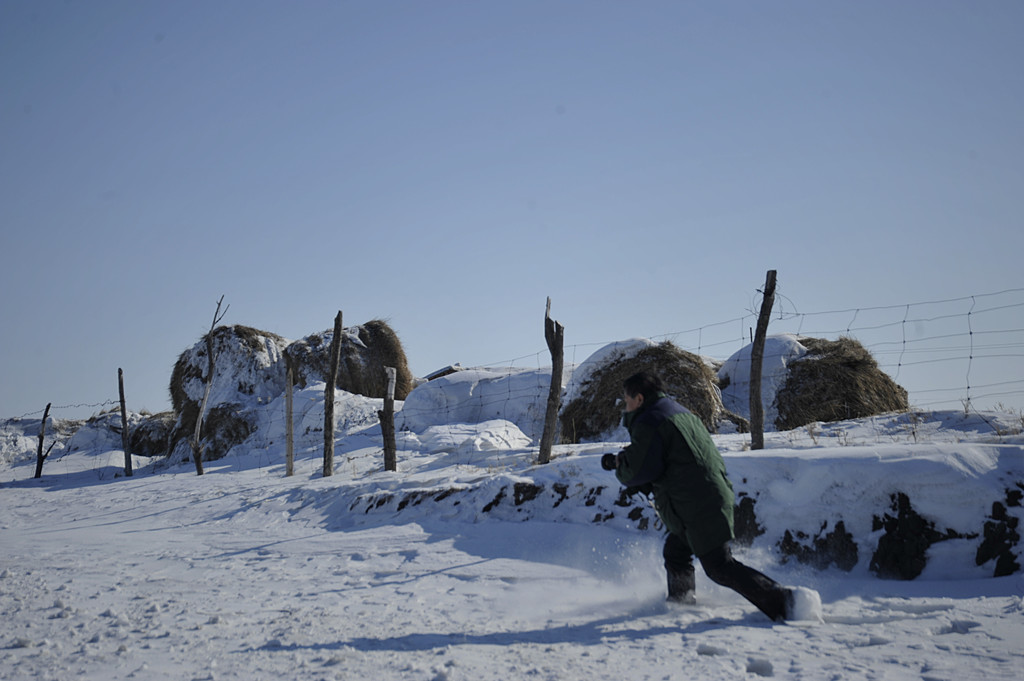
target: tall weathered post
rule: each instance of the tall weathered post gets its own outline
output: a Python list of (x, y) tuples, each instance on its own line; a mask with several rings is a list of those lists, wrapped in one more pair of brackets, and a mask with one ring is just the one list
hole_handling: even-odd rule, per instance
[(45, 435), (46, 423), (52, 403), (48, 403), (45, 408), (44, 413), (42, 418), (38, 435), (37, 461), (34, 478), (41, 478), (44, 462), (52, 448), (53, 444), (51, 444), (51, 448), (44, 453), (43, 448)]
[(293, 400), (294, 378), (293, 370), (289, 364), (286, 375), (285, 411), (286, 425), (286, 476), (292, 476), (294, 472), (294, 432), (293, 409)]
[(130, 437), (128, 425), (123, 376), (123, 371), (119, 367), (118, 374), (120, 404), (122, 428), (122, 444), (124, 455), (125, 476), (130, 477), (133, 475), (133, 471), (130, 447)]
[(334, 436), (335, 424), (334, 413), (336, 380), (340, 362), (340, 356), (342, 340), (342, 312), (338, 311), (335, 319), (331, 350), (330, 366), (325, 389), (324, 423), (324, 448), (323, 477), (329, 477), (333, 475), (334, 453)]
[(766, 333), (774, 300), (776, 281), (776, 270), (769, 270), (767, 274), (761, 307), (752, 346), (749, 388), (750, 425), (751, 433), (751, 449), (764, 449), (764, 412), (761, 393), (763, 357)]

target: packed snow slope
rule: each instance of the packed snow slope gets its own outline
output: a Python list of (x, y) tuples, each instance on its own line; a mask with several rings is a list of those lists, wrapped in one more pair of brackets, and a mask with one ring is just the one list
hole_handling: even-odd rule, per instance
[[(822, 595), (825, 621), (773, 624), (742, 598), (698, 576), (698, 606), (678, 607), (664, 603), (660, 526), (642, 498), (624, 498), (612, 475), (600, 469), (599, 455), (622, 447), (621, 441), (555, 447), (555, 461), (539, 467), (535, 442), (511, 421), (499, 419), (411, 426), (400, 418), (398, 472), (383, 472), (378, 401), (338, 392), (335, 475), (322, 477), (323, 384), (296, 394), (296, 473), (286, 478), (283, 428), (273, 401), (253, 435), (197, 476), (189, 461), (134, 458), (134, 476), (123, 476), (123, 452), (110, 415), (85, 424), (55, 447), (40, 479), (33, 479), (39, 421), (0, 421), (0, 679), (424, 679), (724, 679), (771, 677), (793, 679), (1018, 679), (1024, 662), (1024, 575), (994, 576), (997, 557), (975, 564), (987, 527), (1003, 527), (1003, 554), (1020, 563), (1020, 546), (1011, 538), (1019, 520), (1024, 458), (1020, 414), (902, 414), (769, 434), (765, 450), (751, 452), (745, 434), (716, 435), (739, 497), (753, 506), (751, 544), (736, 547), (742, 559), (785, 583), (813, 587)], [(881, 579), (871, 563), (902, 522), (937, 540), (925, 545), (923, 569), (914, 580)], [(915, 514), (901, 514), (901, 497)]]

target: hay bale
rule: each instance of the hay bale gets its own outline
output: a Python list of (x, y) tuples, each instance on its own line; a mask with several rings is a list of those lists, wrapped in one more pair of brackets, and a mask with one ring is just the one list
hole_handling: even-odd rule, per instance
[[(270, 399), (284, 392), (285, 368), (280, 359), (288, 341), (276, 334), (240, 325), (218, 327), (212, 331), (215, 357), (215, 372), (208, 405), (243, 402), (248, 397)], [(175, 412), (181, 413), (189, 402), (199, 405), (205, 389), (205, 378), (208, 367), (206, 334), (194, 346), (181, 353), (173, 369), (170, 384), (172, 406)]]
[(152, 457), (165, 455), (169, 450), (169, 437), (173, 431), (177, 418), (175, 412), (162, 412), (145, 418), (138, 424), (130, 429), (129, 446), (133, 455)]
[[(337, 388), (356, 394), (377, 398), (386, 398), (388, 380), (384, 367), (394, 367), (397, 371), (395, 400), (404, 400), (415, 385), (403, 347), (396, 334), (385, 321), (373, 320), (362, 325), (343, 329), (341, 355), (336, 383)], [(310, 383), (327, 380), (330, 370), (330, 353), (334, 330), (328, 330), (292, 343), (285, 348), (284, 355), (292, 369), (296, 386), (303, 387)]]
[(634, 373), (648, 371), (661, 376), (668, 394), (699, 417), (710, 432), (717, 432), (719, 420), (726, 416), (716, 384), (715, 372), (701, 357), (683, 350), (667, 341), (659, 344), (649, 344), (635, 352), (605, 355), (599, 365), (589, 368), (590, 373), (560, 414), (561, 443), (569, 444), (595, 440), (615, 429), (622, 419), (621, 395), (623, 381)]
[[(211, 460), (220, 457), (233, 446), (245, 440), (253, 429), (248, 418), (239, 414), (241, 405), (255, 401), (268, 401), (282, 394), (285, 388), (285, 364), (282, 360), (282, 352), (289, 342), (277, 334), (240, 325), (218, 327), (212, 331), (215, 357), (214, 373), (201, 436), (206, 448), (204, 459)], [(173, 408), (177, 418), (168, 442), (168, 452), (172, 452), (180, 442), (189, 440), (194, 434), (199, 408), (205, 389), (205, 379), (208, 366), (206, 335), (179, 356), (172, 372), (170, 387)]]
[[(764, 424), (767, 429), (773, 430), (777, 414), (774, 407), (776, 394), (789, 376), (788, 365), (807, 354), (807, 349), (799, 343), (798, 336), (791, 334), (768, 335), (765, 339), (761, 375), (761, 403), (764, 410)], [(750, 378), (753, 344), (748, 344), (738, 350), (719, 366), (716, 372), (723, 402), (725, 408), (748, 418), (750, 413)]]
[(221, 404), (210, 409), (204, 420), (202, 443), (205, 447), (203, 456), (204, 460), (209, 461), (220, 459), (234, 446), (243, 442), (250, 436), (255, 429), (251, 413), (242, 411), (238, 405)]
[(788, 430), (819, 421), (826, 422), (859, 418), (895, 411), (905, 411), (909, 408), (907, 391), (892, 380), (878, 365), (867, 349), (854, 339), (844, 337), (834, 341), (812, 338), (798, 338), (799, 343), (808, 349), (807, 355), (789, 365), (788, 377), (776, 395), (775, 407), (778, 414), (775, 423), (777, 430)]
[[(293, 343), (273, 333), (239, 325), (217, 327), (212, 333), (215, 357), (214, 374), (201, 437), (206, 448), (204, 459), (215, 459), (250, 436), (255, 427), (253, 409), (281, 396), (285, 391), (287, 366), (293, 367), (296, 385), (303, 388), (308, 382), (323, 381), (329, 371), (332, 330)], [(372, 322), (345, 330), (336, 387), (370, 397), (385, 397), (387, 388), (386, 365), (397, 369), (395, 398), (402, 401), (412, 389), (413, 381), (404, 352), (396, 335), (384, 321)], [(193, 436), (203, 394), (208, 362), (206, 336), (180, 355), (172, 371), (170, 391), (176, 419), (167, 442), (166, 451), (173, 452)]]
[[(220, 459), (233, 447), (244, 442), (255, 430), (254, 415), (250, 412), (244, 410), (241, 405), (222, 403), (208, 409), (204, 417), (200, 445), (203, 449), (203, 461), (211, 461)], [(173, 453), (177, 447), (187, 454), (186, 459), (191, 458), (192, 454), (189, 443), (193, 437), (198, 408), (190, 403), (181, 414), (180, 413), (168, 440), (168, 454)]]

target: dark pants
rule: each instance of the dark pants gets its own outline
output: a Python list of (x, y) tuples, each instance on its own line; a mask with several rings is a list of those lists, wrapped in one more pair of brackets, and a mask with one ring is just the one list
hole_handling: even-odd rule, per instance
[[(709, 578), (716, 583), (738, 592), (774, 621), (782, 621), (785, 616), (787, 589), (767, 576), (737, 561), (732, 555), (729, 545), (725, 544), (699, 557), (702, 567)], [(665, 542), (663, 554), (668, 575), (669, 599), (685, 602), (693, 602), (695, 587), (695, 575), (692, 550), (684, 538), (670, 532)]]

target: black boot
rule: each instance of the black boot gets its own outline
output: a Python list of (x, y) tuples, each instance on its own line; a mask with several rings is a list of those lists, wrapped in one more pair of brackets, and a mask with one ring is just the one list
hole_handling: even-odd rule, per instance
[(691, 564), (689, 570), (675, 571), (669, 571), (667, 574), (668, 592), (668, 601), (674, 603), (688, 605), (696, 604), (695, 591), (695, 573)]
[(695, 604), (695, 575), (692, 550), (682, 536), (671, 533), (667, 535), (663, 550), (664, 565), (667, 571), (668, 597), (669, 602), (684, 604)]

